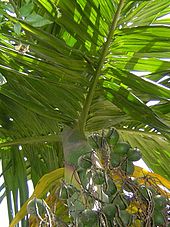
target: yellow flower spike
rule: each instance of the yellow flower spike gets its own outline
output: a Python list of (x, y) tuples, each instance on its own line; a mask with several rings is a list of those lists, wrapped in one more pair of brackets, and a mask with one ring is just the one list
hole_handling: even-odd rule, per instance
[(155, 179), (155, 183), (159, 184), (160, 186), (160, 184), (167, 188), (170, 188), (170, 181), (169, 181), (163, 177), (158, 174), (150, 172), (145, 169), (142, 168), (138, 166), (135, 166), (135, 170), (133, 174), (133, 177), (142, 177), (149, 176)]
[[(158, 174), (151, 172), (147, 171), (147, 170), (142, 168), (138, 166), (135, 166), (135, 170), (133, 174), (133, 177), (137, 178), (138, 183), (140, 184), (144, 184), (144, 183), (149, 186), (152, 185), (157, 185), (162, 186), (168, 189), (170, 189), (170, 181), (169, 181), (163, 177)], [(162, 195), (167, 196), (170, 198), (170, 192), (164, 190), (159, 187), (159, 190)]]
[(127, 213), (133, 214), (137, 213), (139, 210), (138, 206), (134, 203), (131, 203), (126, 210), (129, 212)]
[(136, 219), (132, 225), (131, 227), (141, 227), (141, 221), (138, 219)]
[(141, 209), (146, 209), (146, 206), (143, 204), (139, 203), (139, 201), (132, 201), (126, 210), (131, 214), (134, 214), (138, 212), (139, 213), (140, 213), (144, 210)]

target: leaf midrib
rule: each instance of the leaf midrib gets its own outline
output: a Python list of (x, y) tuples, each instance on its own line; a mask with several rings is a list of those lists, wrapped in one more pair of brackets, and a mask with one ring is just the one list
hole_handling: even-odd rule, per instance
[(61, 140), (58, 135), (54, 134), (51, 135), (41, 136), (27, 137), (19, 139), (14, 140), (9, 142), (0, 143), (0, 148), (6, 147), (14, 145), (24, 145), (29, 144), (44, 143), (46, 142), (49, 143), (61, 141)]
[(101, 71), (105, 61), (105, 57), (107, 56), (109, 48), (111, 43), (117, 26), (121, 11), (124, 5), (125, 0), (120, 0), (118, 6), (117, 10), (113, 18), (107, 38), (106, 42), (103, 45), (102, 52), (100, 58), (98, 62), (98, 66), (94, 72), (93, 78), (86, 97), (78, 123), (80, 131), (84, 133), (86, 122), (90, 108), (94, 94), (98, 79), (101, 73)]

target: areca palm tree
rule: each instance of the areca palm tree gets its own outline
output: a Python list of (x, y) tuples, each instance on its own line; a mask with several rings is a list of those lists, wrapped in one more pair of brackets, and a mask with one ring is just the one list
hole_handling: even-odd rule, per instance
[[(169, 62), (170, 46), (170, 19), (166, 16), (170, 11), (169, 0), (154, 0), (150, 1), (134, 0), (95, 0), (91, 1), (85, 0), (70, 0), (48, 1), (44, 0), (26, 1), (13, 0), (0, 2), (1, 12), (0, 57), (0, 78), (1, 86), (0, 95), (1, 99), (0, 110), (0, 157), (2, 161), (2, 173), (5, 182), (0, 187), (6, 191), (1, 198), (2, 200), (6, 194), (8, 203), (9, 220), (11, 221), (20, 208), (28, 198), (28, 180), (31, 179), (35, 187), (42, 176), (43, 190), (41, 196), (49, 190), (47, 178), (51, 185), (63, 176), (63, 165), (74, 165), (80, 155), (86, 152), (86, 139), (91, 133), (111, 127), (116, 128), (123, 140), (128, 142), (134, 147), (141, 149), (144, 160), (150, 169), (170, 181), (169, 163), (170, 155), (169, 125), (170, 117), (170, 106), (169, 102), (170, 94), (169, 76), (170, 66)], [(21, 225), (25, 226), (27, 222), (23, 221)], [(24, 217), (22, 212), (20, 219)], [(52, 175), (47, 175), (52, 171)]]

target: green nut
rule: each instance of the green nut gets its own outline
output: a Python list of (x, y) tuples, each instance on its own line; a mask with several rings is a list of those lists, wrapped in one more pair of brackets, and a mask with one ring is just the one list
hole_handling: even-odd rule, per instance
[(93, 224), (97, 223), (98, 219), (98, 216), (96, 211), (88, 209), (87, 209), (83, 211), (80, 216), (79, 221), (80, 222), (84, 225), (82, 226), (87, 226), (91, 227)]
[(131, 223), (132, 219), (132, 215), (130, 214), (125, 210), (120, 210), (120, 216), (122, 223), (123, 221), (124, 226), (129, 226)]
[(155, 209), (160, 210), (164, 209), (165, 208), (167, 204), (167, 200), (166, 197), (159, 195), (157, 195), (154, 197)]
[(124, 142), (118, 142), (115, 147), (114, 150), (114, 152), (119, 154), (122, 155), (126, 155), (131, 147), (128, 143)]
[(117, 188), (115, 184), (111, 178), (109, 178), (107, 182), (107, 183), (106, 187), (107, 185), (105, 192), (104, 190), (105, 194), (107, 194), (109, 196), (110, 196), (114, 195), (117, 191)]
[(128, 160), (126, 161), (121, 165), (121, 169), (128, 175), (132, 175), (134, 171), (134, 166), (133, 162), (132, 162)]
[(92, 165), (92, 162), (89, 156), (90, 155), (82, 155), (84, 156), (80, 156), (78, 160), (78, 166), (83, 169), (90, 169)]
[(137, 161), (141, 159), (142, 157), (142, 155), (139, 149), (135, 148), (135, 149), (130, 148), (128, 152), (127, 151), (127, 156), (129, 161)]
[(118, 167), (120, 164), (122, 160), (122, 156), (118, 153), (116, 153), (112, 152), (110, 155), (110, 162), (113, 168)]
[(118, 142), (119, 138), (119, 135), (116, 129), (112, 128), (111, 128), (107, 134), (106, 137), (107, 141), (109, 145), (116, 146), (114, 145)]
[(96, 170), (98, 171), (94, 172), (93, 176), (92, 174), (93, 183), (96, 185), (103, 185), (101, 184), (105, 183), (105, 177), (104, 173), (100, 170)]
[(154, 211), (153, 218), (154, 226), (165, 226), (165, 218), (163, 214), (162, 215), (162, 211), (161, 213), (158, 209), (158, 211)]
[(119, 210), (124, 210), (128, 207), (130, 202), (126, 196), (124, 195), (120, 195), (122, 194), (118, 195), (117, 195), (115, 199), (113, 200), (113, 204), (119, 207), (121, 209)]
[(113, 220), (114, 217), (116, 212), (116, 208), (114, 204), (107, 204), (103, 206), (102, 210), (103, 212), (109, 220)]

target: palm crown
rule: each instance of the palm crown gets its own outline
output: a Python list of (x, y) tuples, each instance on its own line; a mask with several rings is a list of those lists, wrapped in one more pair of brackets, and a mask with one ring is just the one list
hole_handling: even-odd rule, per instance
[[(169, 165), (169, 100), (170, 94), (168, 73), (170, 69), (168, 60), (170, 51), (170, 37), (169, 18), (164, 16), (168, 14), (170, 9), (169, 0), (158, 1), (102, 0), (85, 1), (81, 0), (73, 0), (47, 1), (43, 0), (23, 1), (12, 0), (7, 3), (2, 1), (0, 6), (3, 14), (1, 18), (0, 51), (1, 51), (0, 62), (1, 71), (0, 76), (2, 86), (0, 91), (1, 103), (0, 107), (1, 125), (0, 131), (1, 141), (0, 146), (1, 150), (0, 154), (5, 182), (0, 188), (5, 188), (8, 201), (8, 207), (10, 211), (12, 207), (12, 194), (15, 205), (14, 209), (17, 213), (18, 191), (21, 205), (28, 197), (27, 179), (32, 179), (34, 186), (43, 175), (64, 165), (63, 148), (64, 140), (61, 140), (60, 131), (67, 126), (72, 129), (77, 128), (81, 134), (88, 134), (92, 132), (113, 126), (118, 130), (123, 139), (142, 150), (144, 160), (153, 171), (160, 174), (170, 180)], [(158, 102), (150, 107), (148, 102), (154, 100)], [(14, 217), (9, 213), (10, 220)]]

